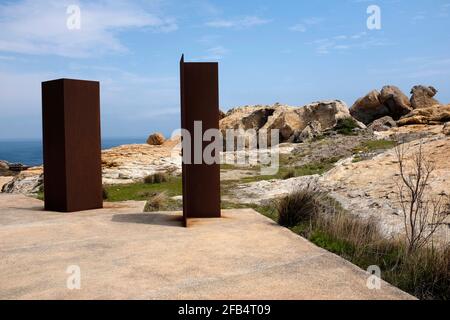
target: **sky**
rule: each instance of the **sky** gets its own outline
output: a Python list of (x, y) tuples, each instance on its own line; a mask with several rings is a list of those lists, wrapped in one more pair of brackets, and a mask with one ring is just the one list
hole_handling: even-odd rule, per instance
[[(356, 99), (387, 84), (399, 86), (407, 95), (416, 84), (433, 85), (439, 92), (436, 99), (450, 104), (450, 0), (383, 0), (320, 0), (314, 1), (276, 0), (154, 0), (120, 1), (32, 0), (0, 1), (0, 139), (41, 139), (41, 81), (63, 78), (70, 78), (101, 81), (102, 136), (107, 137), (145, 137), (156, 130), (168, 135), (179, 126), (179, 60), (183, 52), (187, 61), (219, 61), (220, 105), (222, 110), (244, 105), (281, 103), (298, 106), (320, 100), (341, 99), (350, 107)], [(374, 4), (379, 8), (379, 28), (369, 28), (367, 21), (373, 21), (373, 11), (367, 9)]]

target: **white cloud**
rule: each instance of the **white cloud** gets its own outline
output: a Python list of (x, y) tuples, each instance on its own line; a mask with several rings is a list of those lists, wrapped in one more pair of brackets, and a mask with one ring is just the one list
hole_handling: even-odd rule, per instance
[(207, 51), (207, 56), (205, 57), (203, 57), (203, 59), (208, 60), (221, 60), (225, 55), (229, 53), (229, 50), (225, 48), (222, 46), (218, 46), (210, 48)]
[(219, 19), (210, 21), (206, 23), (206, 26), (217, 28), (228, 28), (243, 29), (266, 24), (271, 22), (271, 20), (264, 19), (256, 16), (245, 16), (245, 17), (233, 19)]
[[(18, 2), (11, 2), (0, 5), (0, 51), (29, 54), (49, 54), (70, 57), (87, 57), (108, 52), (123, 52), (127, 50), (116, 36), (120, 31), (131, 28), (150, 28), (155, 31), (162, 32), (168, 32), (178, 29), (174, 19), (160, 16), (147, 12), (143, 9), (129, 2), (108, 0), (96, 3), (85, 1), (74, 1), (64, 0), (60, 1), (50, 0), (38, 1), (25, 0)], [(67, 6), (76, 3), (81, 8), (81, 29), (69, 30), (66, 25), (67, 20), (69, 16), (66, 12)]]
[(384, 39), (376, 38), (370, 36), (365, 32), (362, 32), (351, 35), (341, 35), (330, 38), (318, 39), (307, 44), (315, 46), (316, 53), (323, 55), (328, 54), (335, 50), (337, 50), (341, 52), (345, 50), (356, 49), (367, 49), (373, 47), (386, 46), (391, 44)]
[(309, 26), (316, 25), (322, 22), (323, 20), (322, 18), (314, 17), (311, 18), (308, 18), (301, 21), (303, 22), (294, 25), (290, 27), (289, 28), (290, 31), (299, 32), (306, 32)]
[(289, 29), (289, 30), (297, 32), (306, 32), (307, 29), (305, 25), (303, 24), (298, 24), (291, 26)]

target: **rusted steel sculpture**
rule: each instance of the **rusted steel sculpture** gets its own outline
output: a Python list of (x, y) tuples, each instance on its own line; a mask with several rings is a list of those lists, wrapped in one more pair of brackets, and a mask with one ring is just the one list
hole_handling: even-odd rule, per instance
[[(199, 149), (202, 153), (210, 142), (202, 140), (203, 134), (209, 129), (219, 129), (218, 63), (184, 63), (184, 55), (180, 62), (181, 108), (181, 129), (189, 133), (191, 139), (183, 139), (183, 160), (182, 169), (183, 191), (183, 216), (186, 227), (188, 218), (216, 218), (221, 216), (220, 207), (220, 164), (216, 162), (212, 164), (207, 164), (202, 156), (200, 161), (195, 161), (195, 154), (199, 155)], [(195, 122), (201, 122), (201, 132), (194, 132)], [(190, 155), (191, 161), (186, 161), (186, 151)], [(201, 135), (200, 147), (198, 139), (200, 133)]]
[(92, 209), (103, 208), (102, 190), (100, 121), (100, 109), (99, 82), (67, 79), (59, 79), (42, 83), (43, 144), (44, 166), (44, 193), (46, 210), (62, 212), (72, 212)]

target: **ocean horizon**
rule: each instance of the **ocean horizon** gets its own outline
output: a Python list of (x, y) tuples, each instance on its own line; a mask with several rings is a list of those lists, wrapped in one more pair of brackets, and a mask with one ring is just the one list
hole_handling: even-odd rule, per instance
[[(13, 163), (20, 163), (29, 166), (37, 166), (43, 164), (42, 144), (42, 140), (38, 139), (5, 139), (0, 141), (0, 160), (4, 160)], [(112, 138), (102, 138), (102, 150), (126, 144), (141, 144), (146, 142), (146, 138), (142, 137), (134, 137)]]

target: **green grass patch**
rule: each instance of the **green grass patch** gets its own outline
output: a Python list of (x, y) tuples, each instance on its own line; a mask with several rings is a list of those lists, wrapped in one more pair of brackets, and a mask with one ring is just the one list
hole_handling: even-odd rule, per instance
[(153, 194), (160, 192), (166, 192), (169, 197), (177, 196), (182, 194), (182, 181), (181, 177), (171, 177), (165, 182), (158, 183), (156, 184), (138, 183), (119, 185), (115, 185), (105, 186), (108, 195), (107, 200), (112, 202), (132, 200), (144, 201), (149, 199)]
[(338, 133), (344, 135), (357, 135), (354, 130), (355, 129), (359, 128), (358, 124), (357, 123), (354, 119), (350, 118), (347, 118), (343, 119), (339, 119), (334, 129)]
[(339, 158), (330, 158), (328, 159), (324, 159), (320, 161), (310, 163), (305, 165), (299, 166), (289, 166), (283, 165), (280, 160), (280, 167), (277, 173), (273, 175), (260, 175), (242, 178), (239, 182), (248, 183), (269, 180), (279, 179), (283, 180), (288, 179), (295, 177), (314, 175), (318, 174), (319, 175), (323, 174), (333, 168), (336, 162), (339, 161)]
[(397, 144), (395, 141), (382, 139), (380, 140), (371, 140), (362, 142), (359, 146), (354, 149), (353, 150), (354, 153), (365, 153), (377, 151), (390, 149), (395, 147)]

